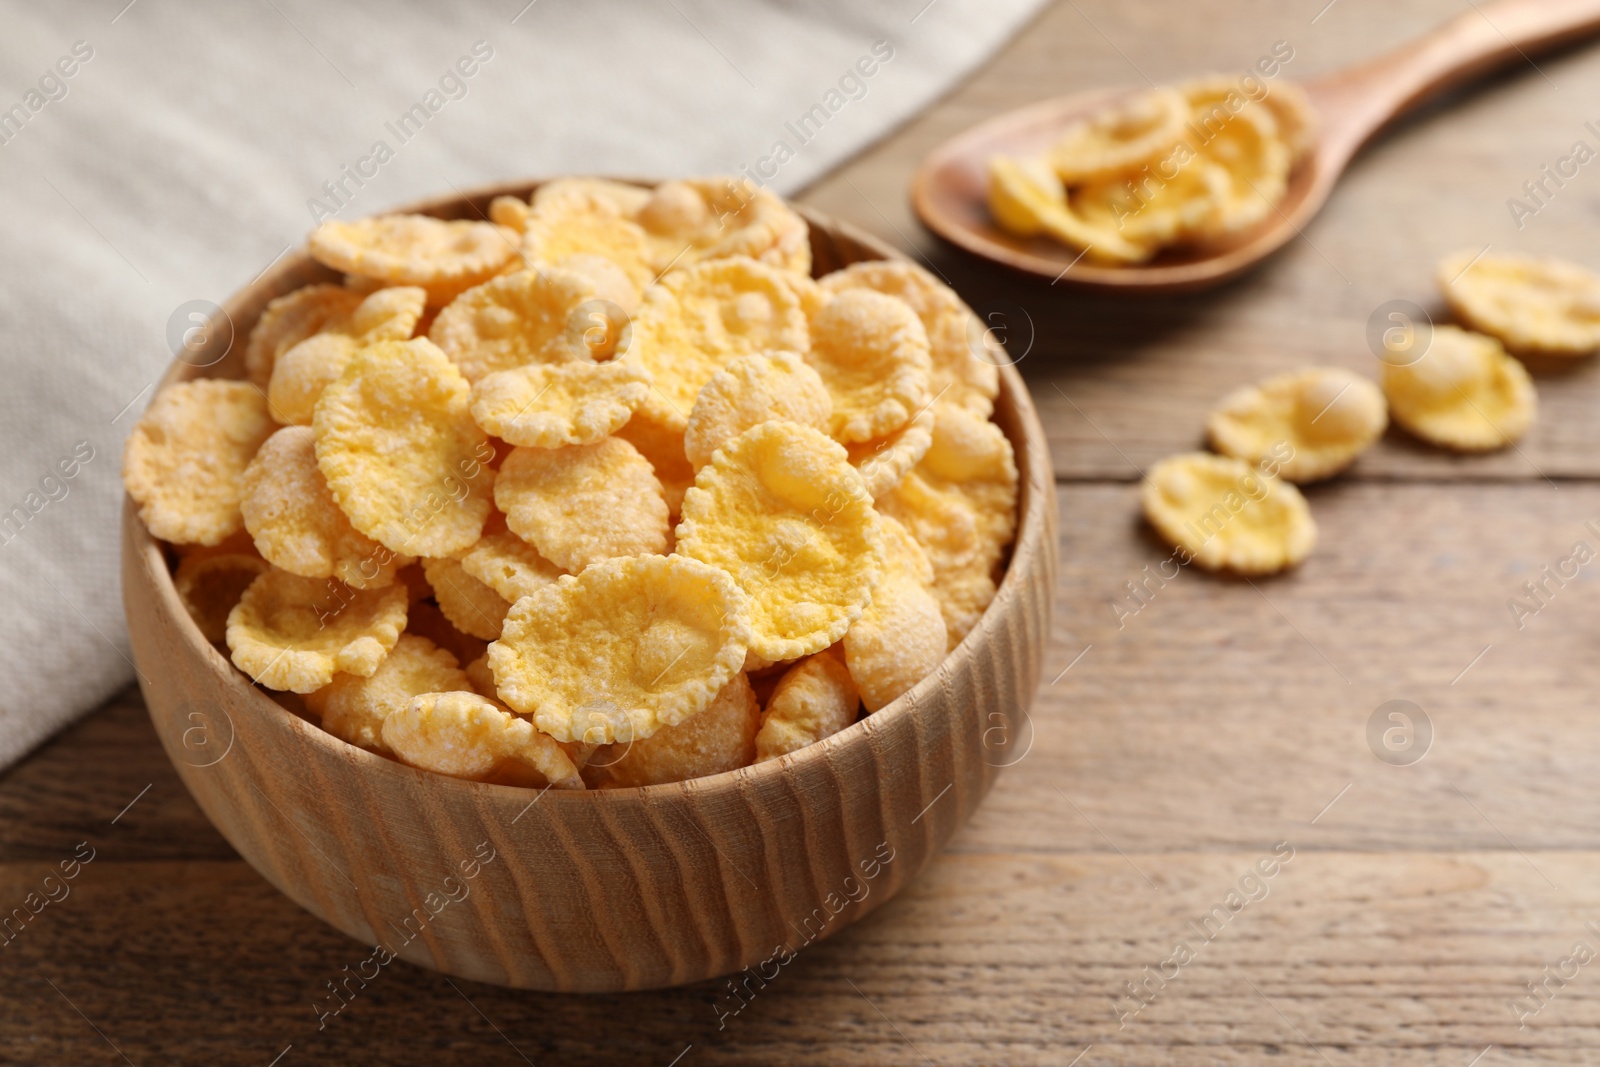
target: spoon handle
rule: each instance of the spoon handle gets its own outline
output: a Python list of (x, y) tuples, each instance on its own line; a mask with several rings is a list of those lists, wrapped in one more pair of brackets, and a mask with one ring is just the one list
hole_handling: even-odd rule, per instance
[(1473, 7), (1430, 32), (1368, 62), (1327, 75), (1305, 86), (1325, 120), (1321, 149), (1345, 158), (1390, 120), (1431, 97), (1510, 61), (1532, 63), (1530, 55), (1577, 39), (1600, 28), (1600, 0), (1469, 0)]

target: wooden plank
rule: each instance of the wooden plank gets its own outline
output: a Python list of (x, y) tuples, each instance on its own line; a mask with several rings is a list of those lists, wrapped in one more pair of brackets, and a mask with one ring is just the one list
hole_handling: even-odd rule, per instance
[[(1247, 878), (1271, 849), (1220, 852), (946, 855), (900, 899), (858, 926), (801, 951), (764, 989), (752, 981), (745, 1008), (717, 983), (624, 997), (536, 995), (456, 981), (395, 961), (319, 1028), (314, 1002), (332, 1004), (326, 986), (366, 951), (303, 914), (239, 863), (95, 862), (5, 950), (12, 960), (0, 975), (0, 1054), (9, 1062), (118, 1062), (108, 1041), (135, 1063), (266, 1063), (292, 1045), (283, 1062), (429, 1064), (457, 1055), (491, 1062), (658, 1063), (799, 1064), (1064, 1064), (1092, 1043), (1084, 1064), (1191, 1064), (1197, 1062), (1464, 1064), (1490, 1043), (1521, 1063), (1583, 1063), (1600, 1019), (1600, 994), (1581, 971), (1521, 1030), (1505, 1003), (1582, 941), (1600, 946), (1583, 921), (1600, 915), (1600, 891), (1591, 875), (1600, 854), (1493, 851), (1379, 855), (1299, 849), (1268, 878)], [(0, 895), (18, 900), (44, 877), (43, 863), (0, 864)], [(1124, 983), (1143, 981), (1147, 965), (1169, 976), (1136, 1015)], [(1195, 957), (1184, 966), (1162, 965), (1182, 940)]]
[[(1302, 79), (1375, 53), (1462, 11), (1449, 0), (1397, 4), (1378, 0), (1342, 0), (1312, 26), (1318, 4), (1291, 10), (1269, 0), (1184, 5), (1181, 32), (1174, 32), (1165, 4), (1145, 0), (1125, 4), (1077, 3), (1054, 6), (969, 82), (858, 161), (814, 185), (802, 199), (917, 252), (980, 311), (1006, 325), (1051, 439), (1056, 471), (1060, 477), (1126, 479), (1163, 456), (1198, 446), (1205, 414), (1230, 389), (1309, 364), (1334, 364), (1376, 377), (1379, 366), (1366, 341), (1367, 320), (1387, 300), (1409, 299), (1442, 317), (1432, 275), (1438, 258), (1464, 247), (1564, 256), (1598, 267), (1600, 171), (1583, 170), (1518, 230), (1504, 202), (1581, 138), (1600, 148), (1584, 122), (1600, 119), (1600, 50), (1581, 48), (1523, 67), (1399, 125), (1358, 159), (1322, 216), (1264, 270), (1220, 290), (1175, 298), (1137, 299), (1076, 295), (1039, 280), (995, 269), (936, 241), (911, 215), (903, 183), (919, 159), (945, 138), (996, 111), (1095, 86), (1169, 80), (1217, 69), (1238, 69), (1283, 39), (1297, 52), (1283, 76)], [(1360, 460), (1357, 477), (1410, 479), (1559, 478), (1600, 475), (1600, 424), (1589, 416), (1600, 401), (1600, 372), (1591, 359), (1566, 374), (1540, 374), (1542, 419), (1518, 449), (1490, 457), (1458, 458), (1394, 435)]]

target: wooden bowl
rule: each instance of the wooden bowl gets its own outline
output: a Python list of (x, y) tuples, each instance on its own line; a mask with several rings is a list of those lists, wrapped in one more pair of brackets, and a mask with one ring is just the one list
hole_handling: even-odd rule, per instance
[[(1004, 366), (995, 418), (1014, 445), (1021, 477), (1018, 534), (1006, 577), (984, 619), (940, 667), (901, 699), (833, 737), (777, 760), (685, 783), (592, 792), (539, 791), (463, 781), (416, 770), (345, 743), (265, 696), (204, 639), (175, 594), (164, 549), (126, 504), (123, 523), (123, 592), (134, 655), (151, 720), (181, 779), (211, 821), (257, 872), (300, 905), (364, 944), (461, 978), (557, 992), (635, 990), (693, 982), (763, 964), (768, 977), (793, 953), (883, 905), (922, 869), (973, 811), (1015, 751), (1039, 679), (1057, 567), (1053, 476), (1043, 434), (1021, 377)], [(207, 375), (241, 377), (243, 338), (268, 299), (331, 275), (298, 250), (226, 302), (239, 342), (208, 368), (227, 342), (220, 330), (187, 362), (175, 362), (161, 384)], [(852, 228), (807, 211), (818, 274), (864, 259), (897, 258), (899, 253)], [(532, 182), (415, 204), (408, 209), (446, 217), (478, 217), (495, 194), (529, 195)], [(351, 948), (368, 979), (387, 956)]]

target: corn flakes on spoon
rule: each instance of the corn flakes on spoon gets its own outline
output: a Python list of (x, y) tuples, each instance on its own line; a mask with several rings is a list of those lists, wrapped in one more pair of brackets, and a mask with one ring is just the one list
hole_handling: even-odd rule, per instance
[[(1045, 156), (1069, 131), (1078, 130), (1112, 106), (1150, 95), (1150, 90), (1097, 90), (1037, 103), (993, 118), (956, 136), (927, 156), (912, 180), (912, 204), (924, 223), (942, 237), (975, 255), (1060, 282), (1101, 290), (1154, 293), (1204, 289), (1240, 275), (1297, 237), (1322, 207), (1356, 152), (1387, 123), (1429, 98), (1505, 64), (1578, 39), (1600, 27), (1600, 0), (1496, 0), (1477, 4), (1431, 32), (1363, 64), (1326, 74), (1302, 85), (1316, 119), (1316, 132), (1302, 159), (1288, 172), (1282, 190), (1259, 205), (1246, 196), (1237, 205), (1261, 215), (1254, 223), (1219, 237), (1140, 255), (1124, 228), (1100, 227), (1106, 236), (1087, 251), (1048, 232), (1018, 236), (998, 223), (989, 206), (990, 162), (994, 157), (1021, 158)], [(1117, 151), (1107, 152), (1096, 177), (1139, 158), (1138, 145), (1159, 135), (1171, 101), (1147, 100), (1120, 121), (1101, 128)], [(1271, 98), (1279, 93), (1294, 67), (1292, 45), (1281, 42), (1245, 74)], [(1147, 191), (1154, 187), (1135, 170), (1131, 172)], [(1177, 176), (1187, 179), (1196, 168), (1187, 165)]]

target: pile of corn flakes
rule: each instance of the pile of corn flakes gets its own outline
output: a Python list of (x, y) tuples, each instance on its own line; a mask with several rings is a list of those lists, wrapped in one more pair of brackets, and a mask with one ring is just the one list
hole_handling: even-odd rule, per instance
[(1271, 87), (1256, 78), (1216, 75), (1138, 93), (1075, 124), (1043, 156), (1026, 158), (997, 155), (989, 160), (989, 206), (997, 225), (1018, 236), (1042, 235), (1082, 251), (1087, 258), (1113, 264), (1141, 263), (1167, 246), (1196, 244), (1244, 231), (1265, 219), (1287, 192), (1290, 175), (1313, 145), (1313, 112), (1304, 92), (1290, 82)]
[(909, 262), (864, 262), (813, 280), (809, 231), (803, 218), (771, 193), (735, 179), (671, 180), (652, 189), (586, 177), (545, 183), (528, 201), (501, 196), (481, 220), (400, 215), (325, 223), (309, 237), (312, 256), (344, 278), (282, 295), (265, 307), (247, 341), (244, 380), (195, 379), (162, 389), (132, 434), (124, 456), (124, 482), (150, 532), (176, 547), (175, 587), (197, 625), (248, 676), (346, 742), (443, 775), (518, 785), (579, 789), (661, 784), (727, 771), (799, 750), (892, 703), (944, 661), (994, 598), (1016, 524), (1018, 475), (1010, 442), (990, 418), (999, 385), (992, 339), (951, 289)]

